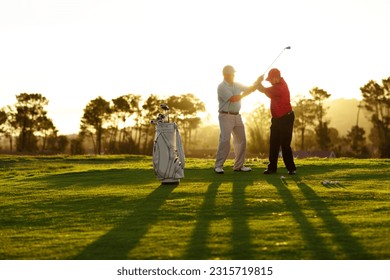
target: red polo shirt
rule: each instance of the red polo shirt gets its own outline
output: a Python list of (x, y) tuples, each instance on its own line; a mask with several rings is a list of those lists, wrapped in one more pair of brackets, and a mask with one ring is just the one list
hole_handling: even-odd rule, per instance
[(272, 117), (277, 118), (279, 118), (292, 111), (292, 107), (290, 103), (290, 93), (287, 85), (283, 78), (281, 78), (280, 82), (271, 86), (272, 87), (266, 88), (265, 87), (265, 92), (268, 97), (270, 98), (271, 102), (270, 106), (271, 112)]

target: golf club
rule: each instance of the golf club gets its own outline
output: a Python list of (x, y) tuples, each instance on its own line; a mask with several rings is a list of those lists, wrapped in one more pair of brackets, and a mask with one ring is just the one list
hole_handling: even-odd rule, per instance
[(164, 110), (167, 111), (169, 110), (169, 106), (166, 104), (164, 103), (159, 106)]
[(169, 121), (169, 110), (170, 110), (168, 105), (164, 103), (160, 105), (160, 108), (162, 108), (168, 116), (168, 123)]
[[(291, 48), (291, 46), (286, 46), (288, 47), (283, 48), (281, 52), (279, 54), (268, 67), (264, 72), (263, 77), (266, 73), (276, 61), (282, 54), (286, 49), (290, 50)], [(221, 110), (228, 101), (229, 103), (229, 100), (228, 100), (221, 105), (223, 106), (220, 106), (219, 111), (221, 111)], [(256, 81), (255, 84), (259, 82), (257, 81)], [(246, 96), (250, 94), (245, 94), (247, 95), (243, 95)]]
[(284, 51), (284, 50), (288, 49), (289, 51), (291, 48), (291, 46), (288, 46), (284, 48), (283, 49), (279, 54), (274, 60), (268, 67), (264, 72), (263, 76), (264, 74), (265, 76), (265, 74), (271, 67), (281, 55)]

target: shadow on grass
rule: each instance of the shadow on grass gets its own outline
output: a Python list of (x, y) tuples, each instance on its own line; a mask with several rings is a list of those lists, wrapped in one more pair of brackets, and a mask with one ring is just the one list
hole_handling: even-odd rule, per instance
[(248, 225), (248, 221), (249, 213), (245, 197), (245, 188), (253, 183), (234, 181), (233, 186), (233, 191), (232, 196), (233, 199), (231, 208), (232, 230), (232, 259), (254, 259), (254, 248), (251, 243), (250, 230)]
[(126, 168), (122, 169), (118, 169), (88, 170), (84, 171), (70, 172), (58, 174), (51, 174), (42, 176), (35, 178), (28, 178), (29, 181), (36, 181), (45, 182), (49, 187), (56, 188), (63, 188), (76, 186), (89, 187), (98, 187), (104, 185), (132, 185), (145, 184), (145, 178), (150, 178), (150, 182), (155, 182), (156, 180), (151, 170), (143, 169), (132, 169)]
[(232, 259), (253, 259), (254, 257), (253, 247), (251, 243), (250, 234), (250, 230), (248, 224), (248, 210), (245, 198), (245, 188), (254, 182), (248, 181), (248, 177), (244, 180), (238, 181), (237, 178), (233, 181), (228, 176), (224, 177), (218, 174), (214, 182), (210, 183), (205, 194), (203, 203), (199, 211), (199, 215), (186, 252), (184, 258), (187, 259), (209, 259), (213, 257), (213, 254), (208, 247), (208, 239), (210, 235), (210, 226), (213, 220), (221, 218), (215, 214), (218, 210), (216, 208), (216, 202), (218, 191), (218, 189), (223, 182), (233, 183), (232, 198), (232, 203), (230, 207), (226, 209), (226, 218), (230, 218), (232, 223), (231, 238), (231, 242), (232, 246), (231, 251), (226, 254)]
[(303, 183), (299, 176), (295, 176), (294, 180), (311, 207), (322, 220), (325, 225), (326, 229), (331, 235), (336, 248), (342, 251), (337, 253), (326, 245), (324, 237), (321, 236), (306, 216), (302, 208), (294, 197), (292, 193), (287, 187), (285, 183), (276, 177), (271, 177), (267, 178), (267, 182), (275, 187), (283, 201), (297, 223), (300, 227), (302, 235), (308, 249), (311, 253), (313, 259), (339, 259), (341, 254), (347, 259), (374, 259), (359, 243), (351, 234), (346, 226), (338, 220), (322, 199), (307, 184)]
[[(379, 162), (377, 163), (370, 163), (369, 168), (367, 162), (363, 160), (364, 161), (354, 161), (353, 163), (347, 162), (337, 162), (327, 161), (328, 164), (323, 164), (325, 163), (320, 161), (317, 163), (311, 161), (308, 165), (298, 166), (298, 174), (301, 176), (309, 175), (312, 176), (319, 175), (319, 178), (332, 180), (333, 173), (343, 171), (336, 176), (342, 180), (348, 179), (349, 181), (368, 180), (388, 180), (388, 164)], [(344, 187), (340, 182), (337, 187)], [(283, 170), (284, 166), (280, 169)]]
[(188, 249), (185, 256), (185, 259), (206, 259), (210, 257), (211, 253), (207, 246), (207, 239), (209, 235), (210, 222), (214, 219), (215, 203), (218, 189), (222, 182), (213, 182), (208, 186), (203, 203), (200, 210), (196, 225), (193, 231), (191, 239), (189, 243)]
[(87, 246), (84, 250), (74, 257), (74, 259), (113, 259), (117, 260), (124, 259), (128, 259), (129, 252), (137, 246), (140, 240), (148, 231), (151, 225), (157, 221), (159, 216), (159, 209), (164, 203), (171, 192), (175, 189), (176, 185), (161, 185), (148, 195), (134, 210), (133, 214), (125, 218), (121, 221), (109, 231), (98, 239)]
[(290, 211), (293, 217), (299, 226), (308, 251), (312, 252), (313, 259), (334, 259), (335, 257), (330, 250), (327, 249), (324, 243), (324, 241), (310, 222), (303, 211), (298, 203), (295, 199), (292, 193), (278, 177), (268, 177), (267, 182), (271, 185), (275, 186), (286, 207), (288, 211)]
[(374, 259), (374, 257), (367, 252), (365, 250), (355, 238), (351, 234), (347, 226), (340, 222), (337, 218), (327, 206), (325, 202), (317, 195), (315, 191), (306, 184), (298, 177), (294, 180), (297, 182), (298, 189), (299, 188), (309, 203), (309, 204), (315, 211), (318, 217), (320, 217), (324, 223), (327, 229), (331, 234), (334, 242), (348, 259), (354, 259), (363, 260)]

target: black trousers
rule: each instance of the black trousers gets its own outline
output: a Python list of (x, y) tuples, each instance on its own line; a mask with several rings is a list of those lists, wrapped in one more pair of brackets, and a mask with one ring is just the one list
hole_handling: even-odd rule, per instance
[(270, 133), (270, 140), (269, 161), (268, 170), (275, 171), (277, 170), (277, 166), (279, 153), (281, 147), (283, 160), (288, 171), (295, 171), (296, 169), (292, 152), (291, 145), (292, 136), (295, 117), (294, 113), (292, 110), (291, 112), (279, 118), (272, 118), (271, 122)]

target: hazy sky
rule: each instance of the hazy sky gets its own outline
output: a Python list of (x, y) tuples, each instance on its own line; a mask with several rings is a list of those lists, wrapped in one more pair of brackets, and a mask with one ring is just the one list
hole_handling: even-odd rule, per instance
[[(289, 85), (292, 96), (307, 94), (310, 89), (317, 86), (327, 91), (335, 98), (360, 98), (361, 94), (359, 88), (372, 79), (377, 81), (390, 76), (390, 1), (383, 0), (206, 0), (1, 0), (0, 5), (0, 107), (16, 103), (15, 95), (22, 93), (40, 93), (49, 99), (48, 113), (61, 133), (78, 132), (81, 117), (86, 104), (100, 95), (107, 100), (129, 93), (147, 96), (153, 93), (162, 97), (187, 93), (193, 93), (206, 103), (207, 110), (215, 119), (217, 115), (216, 88), (222, 79), (221, 70), (224, 65), (231, 64), (237, 69), (236, 81), (249, 85), (259, 76), (286, 46), (291, 46), (291, 50), (286, 50), (274, 66), (279, 68)], [(269, 102), (258, 91), (243, 101), (243, 109), (248, 111), (255, 102)]]

